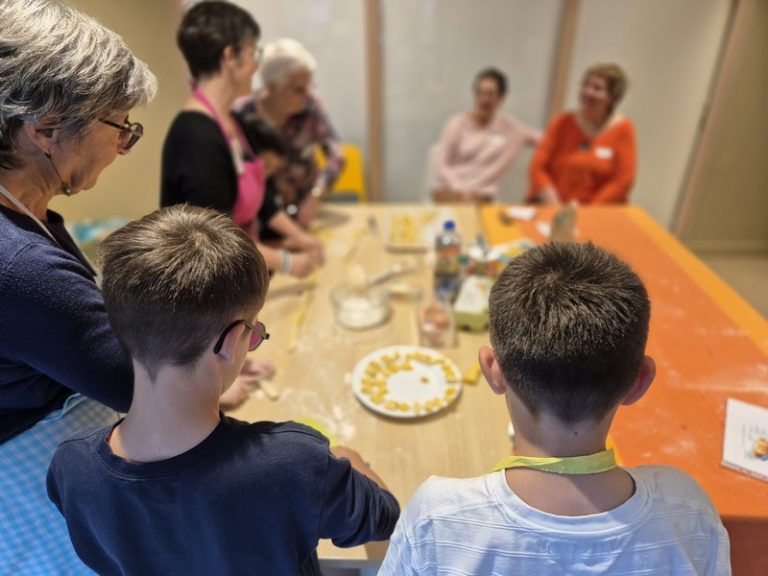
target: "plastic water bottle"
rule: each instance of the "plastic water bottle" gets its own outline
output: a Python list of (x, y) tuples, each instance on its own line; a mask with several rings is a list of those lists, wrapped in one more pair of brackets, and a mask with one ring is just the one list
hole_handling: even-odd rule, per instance
[(444, 222), (442, 231), (436, 235), (435, 246), (434, 291), (436, 298), (453, 302), (458, 294), (461, 282), (461, 269), (460, 265), (461, 245), (461, 235), (457, 232), (454, 220), (448, 220)]

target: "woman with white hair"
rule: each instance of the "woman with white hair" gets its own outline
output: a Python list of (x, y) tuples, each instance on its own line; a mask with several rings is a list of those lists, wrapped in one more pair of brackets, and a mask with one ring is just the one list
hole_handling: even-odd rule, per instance
[(53, 0), (3, 0), (0, 4), (0, 222), (0, 413), (0, 574), (90, 574), (73, 551), (63, 519), (46, 497), (45, 478), (49, 461), (58, 444), (81, 429), (109, 424), (130, 405), (132, 394), (132, 364), (111, 331), (93, 269), (67, 232), (61, 216), (47, 208), (54, 196), (76, 194), (95, 185), (102, 170), (133, 147), (143, 134), (142, 124), (128, 120), (131, 110), (152, 100), (157, 85), (154, 76), (117, 35), (80, 12)]
[[(260, 70), (263, 88), (251, 96), (242, 106), (246, 110), (254, 111), (279, 129), (288, 144), (287, 162), (272, 178), (280, 195), (277, 201), (282, 203), (287, 213), (298, 220), (301, 225), (307, 227), (317, 214), (321, 200), (331, 188), (344, 166), (345, 161), (340, 148), (337, 135), (319, 98), (310, 88), (316, 68), (316, 61), (310, 52), (296, 40), (281, 39), (266, 45)], [(315, 147), (319, 146), (327, 161), (323, 172), (319, 171), (315, 161)]]

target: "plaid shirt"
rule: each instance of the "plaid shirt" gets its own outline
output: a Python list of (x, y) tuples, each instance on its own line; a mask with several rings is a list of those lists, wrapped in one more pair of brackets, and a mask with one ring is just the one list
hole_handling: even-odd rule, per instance
[[(299, 204), (310, 192), (316, 183), (320, 183), (326, 188), (330, 188), (338, 177), (345, 164), (345, 159), (341, 151), (336, 132), (331, 124), (324, 106), (316, 94), (311, 93), (303, 110), (289, 118), (281, 131), (288, 148), (288, 157), (284, 166), (276, 173), (272, 177), (285, 202)], [(255, 93), (241, 108), (245, 111), (254, 111), (264, 119), (265, 115), (259, 104), (259, 93)], [(315, 161), (315, 147), (320, 147), (326, 159), (325, 168), (320, 172)]]

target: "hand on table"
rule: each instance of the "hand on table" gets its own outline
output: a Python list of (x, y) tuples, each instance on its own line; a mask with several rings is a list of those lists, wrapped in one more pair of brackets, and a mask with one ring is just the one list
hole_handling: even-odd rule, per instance
[(315, 255), (319, 264), (324, 264), (324, 251), (322, 243), (314, 237), (308, 234), (302, 232), (302, 233), (286, 238), (284, 242), (284, 247), (290, 251), (305, 252)]
[(464, 203), (471, 200), (471, 196), (469, 193), (445, 188), (441, 188), (433, 191), (432, 198), (435, 203)]
[(369, 468), (369, 465), (365, 462), (360, 454), (356, 450), (341, 446), (335, 446), (330, 449), (333, 455), (338, 458), (344, 458), (350, 461), (354, 469), (362, 468)]
[(380, 477), (372, 470), (370, 466), (362, 457), (358, 452), (350, 448), (340, 446), (336, 446), (330, 449), (332, 454), (337, 458), (348, 459), (353, 469), (367, 477), (384, 490), (388, 490), (388, 488)]
[(293, 253), (290, 255), (291, 261), (290, 263), (289, 274), (295, 277), (302, 279), (308, 277), (318, 267), (320, 263), (316, 254), (311, 252), (301, 252), (299, 253)]
[(232, 410), (242, 405), (252, 392), (261, 385), (262, 381), (271, 378), (275, 373), (275, 368), (272, 363), (264, 360), (253, 360), (247, 359), (244, 364), (239, 375), (233, 383), (224, 393), (220, 398), (220, 408), (224, 411)]
[(551, 205), (556, 204), (561, 204), (560, 200), (559, 195), (557, 191), (554, 187), (547, 187), (542, 189), (538, 197), (541, 204), (547, 204)]

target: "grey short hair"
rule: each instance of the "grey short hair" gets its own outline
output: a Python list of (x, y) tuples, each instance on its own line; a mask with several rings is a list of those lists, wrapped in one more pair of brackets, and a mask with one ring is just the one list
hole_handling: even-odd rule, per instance
[(73, 138), (80, 136), (97, 120), (150, 102), (156, 93), (156, 79), (145, 63), (136, 58), (120, 36), (104, 27), (92, 18), (55, 0), (1, 0), (0, 5), (0, 20), (2, 27), (0, 40), (0, 169), (17, 169), (21, 165), (13, 138), (23, 123), (47, 120)]
[(279, 86), (285, 83), (290, 76), (298, 72), (308, 72), (313, 75), (317, 67), (316, 61), (312, 54), (298, 41), (287, 38), (283, 38), (265, 45), (264, 54), (260, 68), (261, 78), (265, 85), (271, 84)]

